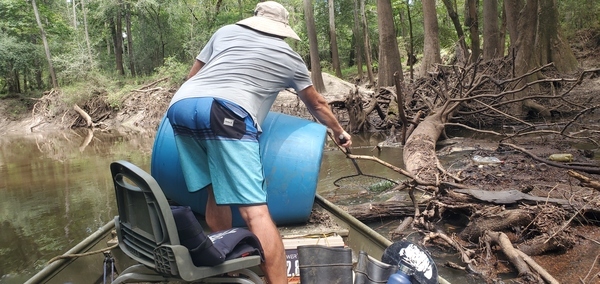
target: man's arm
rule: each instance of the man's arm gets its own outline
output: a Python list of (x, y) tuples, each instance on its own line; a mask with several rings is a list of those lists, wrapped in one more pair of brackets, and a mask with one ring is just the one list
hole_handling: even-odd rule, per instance
[[(332, 130), (337, 144), (343, 147), (350, 147), (352, 143), (351, 137), (342, 127), (332, 112), (327, 102), (319, 92), (311, 85), (298, 93), (299, 96), (311, 113), (314, 116), (323, 124)], [(340, 136), (344, 137), (345, 141), (341, 141)]]
[(198, 73), (201, 68), (205, 65), (205, 63), (197, 59), (196, 59), (187, 76), (186, 80), (190, 79), (191, 78)]

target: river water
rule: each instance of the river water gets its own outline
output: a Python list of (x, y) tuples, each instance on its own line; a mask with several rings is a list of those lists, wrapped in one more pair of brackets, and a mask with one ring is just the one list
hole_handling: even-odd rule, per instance
[[(127, 160), (149, 172), (154, 133), (133, 133), (81, 129), (56, 132), (0, 137), (0, 284), (22, 283), (44, 267), (50, 258), (64, 253), (117, 215), (116, 203), (109, 168), (110, 163), (117, 160)], [(317, 192), (325, 196), (344, 195), (332, 183), (340, 177), (356, 174), (355, 166), (329, 140), (324, 150)], [(372, 147), (381, 141), (382, 137), (354, 137), (353, 154), (379, 155)], [(358, 165), (363, 172), (397, 180), (402, 176), (374, 162), (358, 160)], [(402, 166), (401, 148), (384, 148), (379, 158), (397, 166)]]

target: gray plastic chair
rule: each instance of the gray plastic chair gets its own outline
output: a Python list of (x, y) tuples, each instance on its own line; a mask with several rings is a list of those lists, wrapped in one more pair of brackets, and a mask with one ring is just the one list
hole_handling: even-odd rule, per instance
[[(188, 249), (180, 244), (177, 228), (169, 204), (160, 187), (153, 177), (138, 167), (126, 161), (118, 161), (111, 163), (110, 167), (114, 183), (119, 215), (115, 217), (115, 223), (120, 249), (128, 256), (139, 263), (129, 267), (120, 273), (113, 283), (156, 282), (176, 281), (202, 283), (263, 283), (262, 279), (250, 268), (258, 266), (261, 262), (260, 256), (255, 255), (229, 260), (219, 265), (208, 267), (195, 267)], [(228, 273), (241, 276), (227, 276)]]

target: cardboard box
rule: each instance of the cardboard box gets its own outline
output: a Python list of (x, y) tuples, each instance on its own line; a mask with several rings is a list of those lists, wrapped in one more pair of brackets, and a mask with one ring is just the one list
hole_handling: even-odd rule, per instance
[(321, 236), (316, 235), (313, 237), (302, 236), (294, 237), (287, 237), (283, 239), (284, 247), (286, 254), (287, 275), (288, 279), (288, 284), (300, 284), (300, 263), (299, 263), (297, 247), (304, 245), (322, 245), (330, 247), (345, 247), (342, 237), (338, 235), (319, 237)]

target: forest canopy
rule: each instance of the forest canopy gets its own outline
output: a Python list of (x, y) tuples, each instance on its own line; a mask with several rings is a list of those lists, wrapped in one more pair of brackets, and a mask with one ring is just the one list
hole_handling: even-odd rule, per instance
[[(96, 84), (101, 84), (100, 76), (116, 79), (137, 78), (166, 72), (173, 76), (180, 76), (215, 30), (251, 15), (257, 1), (234, 1), (213, 0), (201, 1), (146, 0), (138, 1), (116, 0), (50, 0), (36, 1), (0, 0), (0, 95), (34, 92), (92, 80)], [(494, 55), (498, 57), (508, 55), (517, 38), (509, 33), (519, 14), (524, 13), (527, 2), (539, 2), (539, 7), (551, 7), (555, 14), (548, 14), (547, 24), (555, 20), (565, 41), (578, 35), (581, 30), (597, 31), (600, 27), (600, 2), (585, 0), (558, 1), (554, 0), (527, 1), (523, 0), (486, 1), (470, 0), (419, 1), (363, 0), (297, 1), (286, 0), (281, 1), (289, 10), (291, 24), (303, 40), (289, 44), (304, 57), (308, 65), (318, 63), (324, 71), (352, 80), (376, 82), (371, 72), (403, 68), (404, 73), (412, 69), (414, 63), (426, 65), (421, 75), (433, 64), (456, 62), (463, 55), (474, 57), (485, 56), (488, 42), (494, 42)], [(311, 25), (315, 26), (317, 54), (310, 54), (308, 31)], [(393, 70), (378, 73), (379, 80), (389, 85)], [(314, 23), (307, 23), (304, 7), (312, 7)], [(485, 33), (492, 24), (495, 37), (489, 38)], [(486, 2), (495, 4), (488, 8)]]

